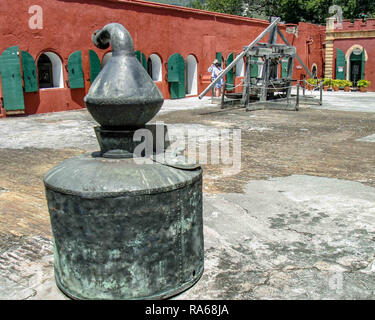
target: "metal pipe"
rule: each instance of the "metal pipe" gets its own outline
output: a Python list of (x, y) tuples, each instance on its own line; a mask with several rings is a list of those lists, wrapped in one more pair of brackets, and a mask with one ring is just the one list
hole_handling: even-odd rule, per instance
[(199, 95), (199, 99), (202, 99), (213, 86), (224, 76), (236, 65), (238, 61), (244, 57), (246, 53), (254, 47), (272, 28), (276, 26), (281, 19), (282, 18), (277, 18), (252, 42), (250, 43), (248, 47), (233, 60), (222, 72), (213, 82), (211, 82), (209, 86), (207, 86), (205, 90)]
[(134, 55), (134, 48), (133, 41), (129, 33), (121, 24), (115, 23), (110, 23), (105, 26), (101, 29), (95, 31), (92, 35), (92, 40), (95, 46), (101, 49), (107, 49), (110, 44), (112, 48), (112, 52), (114, 56), (121, 54)]
[(305, 93), (306, 90), (306, 81), (307, 80), (303, 79), (303, 95), (305, 98), (306, 92)]
[(319, 87), (320, 95), (320, 102), (319, 100), (320, 105), (322, 105), (323, 99), (323, 81), (321, 81), (319, 85), (320, 89)]
[(295, 110), (297, 111), (299, 110), (300, 94), (300, 84), (301, 83), (297, 82), (297, 88), (296, 103)]
[(226, 82), (224, 82), (222, 94), (221, 101), (221, 109), (225, 108), (224, 107), (225, 98)]

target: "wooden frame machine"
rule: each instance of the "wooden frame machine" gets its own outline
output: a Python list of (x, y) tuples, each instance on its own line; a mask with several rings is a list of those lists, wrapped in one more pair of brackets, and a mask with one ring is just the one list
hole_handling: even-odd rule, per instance
[[(299, 100), (299, 81), (293, 79), (293, 73), (294, 61), (296, 58), (306, 71), (309, 76), (313, 79), (313, 76), (297, 54), (295, 47), (291, 45), (279, 29), (277, 24), (281, 21), (279, 17), (272, 17), (269, 26), (251, 43), (243, 48), (243, 50), (222, 72), (199, 96), (200, 99), (207, 94), (211, 88), (235, 66), (240, 59), (246, 58), (246, 66), (242, 93), (229, 93), (228, 96), (239, 97), (242, 105), (248, 110), (267, 109), (289, 109), (298, 110)], [(255, 64), (259, 65), (261, 70), (260, 75), (254, 76), (251, 72), (251, 67)], [(278, 74), (279, 66), (283, 62), (287, 62), (287, 68), (280, 78)], [(293, 80), (297, 82), (297, 94), (295, 98), (292, 97), (291, 92)], [(269, 33), (269, 38), (267, 43), (261, 43), (260, 40)], [(277, 38), (278, 34), (285, 44), (277, 44)], [(222, 101), (224, 101), (224, 91), (223, 93)]]

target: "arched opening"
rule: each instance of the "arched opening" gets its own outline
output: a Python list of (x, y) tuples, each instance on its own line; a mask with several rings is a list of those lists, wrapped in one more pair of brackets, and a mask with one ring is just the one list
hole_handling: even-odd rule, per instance
[(59, 56), (52, 52), (44, 52), (39, 58), (37, 63), (38, 73), (39, 88), (43, 89), (48, 88), (64, 88), (63, 71), (62, 62)]
[(103, 56), (101, 65), (102, 69), (108, 61), (112, 56), (112, 52), (108, 52)]
[(238, 77), (243, 77), (244, 75), (244, 61), (245, 60), (241, 59), (236, 63), (235, 70), (235, 76)]
[(352, 81), (355, 87), (357, 81), (365, 78), (365, 65), (368, 59), (368, 55), (365, 49), (360, 45), (354, 45), (345, 53), (346, 65), (346, 79)]
[(312, 66), (311, 72), (313, 76), (314, 79), (318, 78), (317, 77), (317, 65), (314, 63)]
[(358, 49), (360, 50), (355, 50), (351, 53), (350, 58), (349, 76), (349, 80), (353, 82), (354, 86), (355, 86), (358, 81), (364, 78), (364, 67), (363, 50)]
[(186, 61), (187, 66), (186, 67), (186, 94), (189, 95), (196, 95), (198, 90), (197, 89), (197, 62), (196, 58), (192, 55), (188, 55)]
[(147, 71), (153, 81), (162, 81), (162, 67), (161, 58), (156, 54), (151, 54), (147, 61)]

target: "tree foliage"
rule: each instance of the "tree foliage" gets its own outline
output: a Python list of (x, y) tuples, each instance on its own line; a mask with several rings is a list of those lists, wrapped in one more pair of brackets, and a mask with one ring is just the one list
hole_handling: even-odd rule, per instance
[(329, 7), (333, 5), (339, 5), (343, 9), (343, 19), (356, 19), (360, 18), (361, 13), (365, 13), (368, 18), (375, 16), (375, 0), (193, 0), (191, 6), (195, 8), (218, 12), (240, 15), (246, 15), (250, 17), (261, 18), (267, 18), (271, 16), (277, 16), (281, 17), (283, 21), (290, 23), (297, 23), (301, 21), (321, 24), (325, 24), (327, 17), (334, 15), (329, 12)]
[(243, 0), (204, 0), (206, 1), (202, 2), (199, 0), (195, 0), (191, 3), (191, 7), (198, 9), (203, 9), (209, 11), (217, 12), (235, 15), (242, 15), (243, 11)]
[(368, 17), (372, 17), (375, 13), (375, 0), (294, 0), (281, 0), (277, 1), (273, 0), (244, 0), (249, 6), (249, 16), (253, 16), (254, 14), (250, 8), (258, 8), (266, 16), (280, 16), (284, 22), (297, 23), (303, 21), (315, 23), (325, 24), (326, 18), (334, 14), (329, 13), (329, 8), (333, 5), (337, 5), (341, 7), (343, 11), (343, 19), (359, 19), (361, 12), (365, 13)]

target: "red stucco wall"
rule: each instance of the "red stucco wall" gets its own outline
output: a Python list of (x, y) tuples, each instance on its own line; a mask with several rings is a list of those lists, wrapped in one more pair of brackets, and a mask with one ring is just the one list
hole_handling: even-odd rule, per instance
[(334, 41), (334, 75), (336, 71), (336, 67), (335, 60), (336, 62), (337, 49), (340, 49), (346, 54), (349, 49), (354, 45), (360, 45), (367, 51), (368, 59), (365, 65), (365, 73), (364, 78), (371, 81), (371, 83), (367, 90), (371, 91), (375, 91), (375, 56), (371, 53), (375, 52), (375, 38), (358, 38), (356, 39), (339, 39)]
[[(323, 76), (323, 66), (324, 62), (323, 47), (323, 42), (324, 38), (323, 33), (325, 29), (318, 25), (307, 23), (300, 22), (298, 25), (298, 35), (293, 38), (293, 42), (291, 44), (297, 48), (297, 52), (300, 57), (311, 72), (314, 63), (317, 65), (317, 77), (319, 78)], [(302, 67), (300, 63), (296, 59), (295, 64), (295, 70), (294, 75), (295, 79), (309, 78), (308, 74)]]
[[(59, 55), (65, 68), (70, 54), (77, 50), (81, 50), (84, 71), (85, 89), (71, 89), (67, 88), (68, 73), (64, 67), (65, 88), (40, 90), (36, 93), (25, 93), (26, 114), (31, 114), (80, 108), (84, 107), (83, 99), (90, 85), (88, 49), (95, 50), (101, 60), (105, 52), (95, 48), (91, 41), (92, 32), (103, 27), (106, 23), (117, 22), (123, 24), (133, 37), (135, 50), (141, 50), (148, 58), (151, 53), (156, 53), (161, 57), (163, 66), (163, 81), (157, 83), (165, 98), (170, 98), (168, 83), (166, 79), (166, 63), (169, 56), (174, 53), (179, 53), (185, 58), (192, 53), (198, 60), (198, 94), (209, 84), (203, 81), (203, 76), (208, 74), (207, 69), (215, 56), (216, 52), (222, 52), (225, 59), (230, 52), (238, 53), (268, 26), (268, 22), (260, 20), (203, 11), (142, 1), (98, 0), (25, 0), (21, 1), (1, 0), (0, 13), (0, 52), (11, 46), (18, 45), (21, 50), (28, 51), (36, 61), (43, 52), (52, 51)], [(301, 23), (298, 38), (291, 34), (285, 34), (290, 42), (297, 46), (298, 52), (311, 69), (311, 63), (316, 61), (320, 71), (321, 62), (318, 37), (319, 27)], [(29, 20), (32, 15), (28, 12), (30, 5), (40, 5), (43, 10), (43, 30), (34, 30), (29, 28)], [(306, 41), (313, 37), (312, 54), (308, 57)], [(299, 77), (301, 72), (297, 70), (295, 75)], [(280, 27), (285, 32), (285, 26)]]

